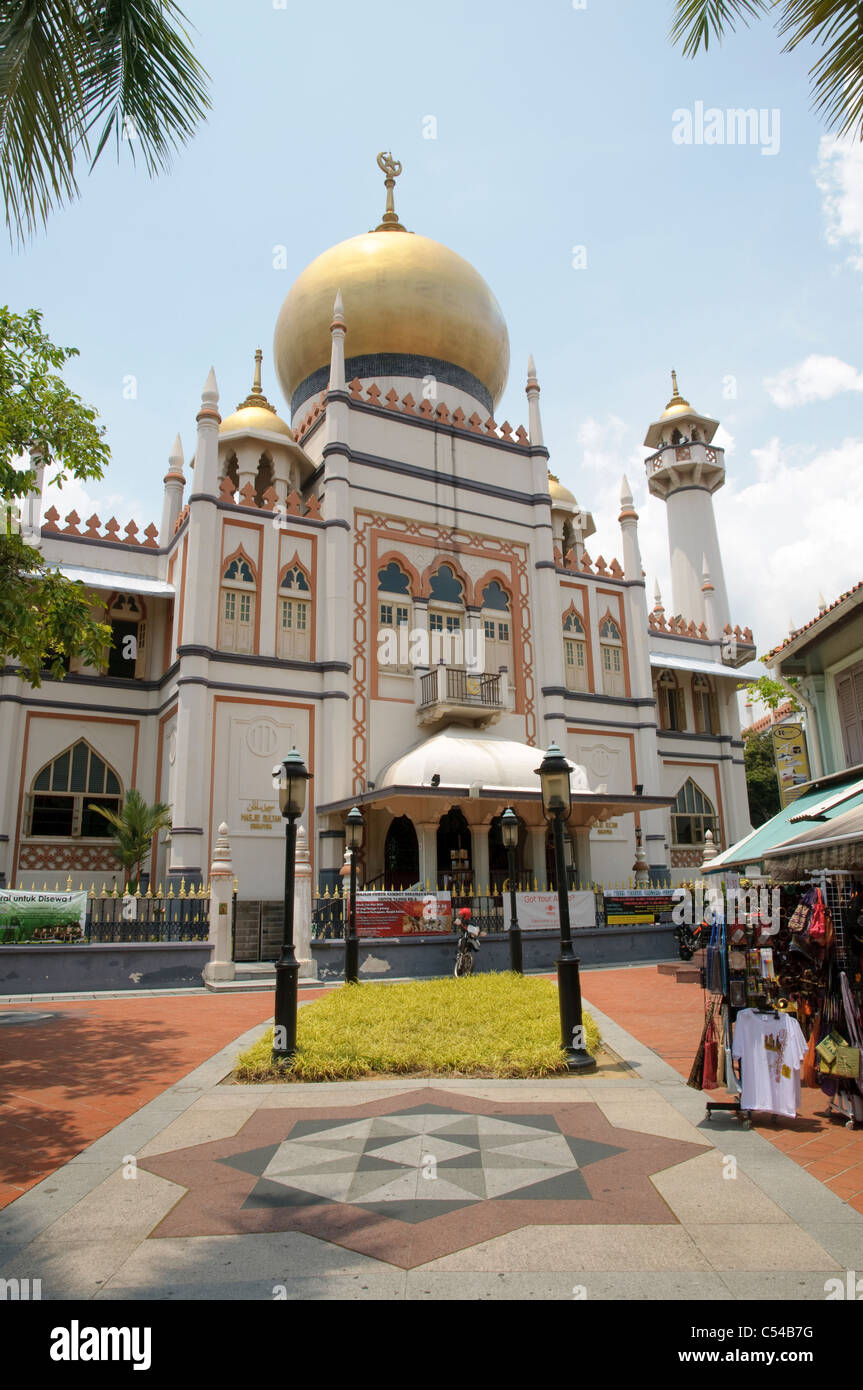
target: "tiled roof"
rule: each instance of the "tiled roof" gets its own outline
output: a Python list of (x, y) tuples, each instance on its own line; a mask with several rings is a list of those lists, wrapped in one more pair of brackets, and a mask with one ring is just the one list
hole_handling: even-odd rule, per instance
[(783, 650), (798, 638), (801, 634), (814, 628), (828, 615), (854, 594), (863, 589), (863, 580), (843, 594), (823, 612), (789, 636), (786, 640), (768, 653), (767, 658), (773, 657)]

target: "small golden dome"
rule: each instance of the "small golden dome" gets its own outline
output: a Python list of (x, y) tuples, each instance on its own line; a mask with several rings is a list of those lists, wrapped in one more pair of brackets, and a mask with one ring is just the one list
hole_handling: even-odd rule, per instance
[(575, 497), (572, 492), (562, 485), (556, 475), (549, 471), (549, 492), (553, 502), (561, 502), (573, 506), (577, 506), (577, 502)]
[(252, 389), (247, 397), (237, 408), (235, 412), (223, 420), (219, 428), (219, 434), (225, 434), (238, 431), (253, 432), (265, 431), (282, 435), (294, 443), (295, 437), (289, 425), (279, 416), (262, 391), (261, 382), (262, 350), (258, 348), (255, 355), (255, 369)]
[[(280, 385), (293, 410), (322, 385), (317, 381), (295, 402), (295, 393), (308, 379), (330, 365), (333, 304), (339, 290), (343, 295), (347, 359), (383, 356), (410, 356), (427, 360), (422, 375), (433, 374), (435, 360), (463, 369), (483, 385), (495, 404), (506, 386), (510, 357), (508, 331), (499, 304), (481, 275), (457, 253), (426, 237), (404, 231), (391, 207), (389, 183), (388, 211), (380, 229), (347, 240), (322, 253), (300, 274), (282, 305), (275, 330), (274, 357)], [(412, 375), (407, 363), (405, 371), (381, 371), (381, 375)]]
[(660, 419), (665, 419), (689, 412), (693, 411), (691, 404), (682, 397), (679, 392), (676, 371), (672, 371), (673, 395)]

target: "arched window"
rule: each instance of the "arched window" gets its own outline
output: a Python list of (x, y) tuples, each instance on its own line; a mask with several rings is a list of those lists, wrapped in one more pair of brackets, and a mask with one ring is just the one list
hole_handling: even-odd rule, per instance
[(484, 668), (487, 673), (495, 675), (504, 667), (513, 678), (513, 658), (512, 625), (510, 607), (510, 596), (495, 579), (482, 590), (482, 620), (484, 641)]
[(565, 668), (566, 682), (568, 688), (575, 691), (589, 692), (590, 688), (588, 664), (588, 649), (584, 624), (579, 614), (572, 607), (563, 620)]
[(712, 735), (718, 734), (719, 730), (717, 706), (715, 696), (709, 679), (703, 675), (693, 676), (692, 687), (696, 732)]
[(660, 728), (667, 731), (684, 731), (686, 727), (685, 710), (683, 691), (679, 688), (675, 674), (669, 670), (664, 670), (659, 676), (657, 682), (657, 692)]
[(708, 829), (717, 837), (717, 819), (714, 806), (694, 781), (690, 778), (681, 788), (674, 803), (671, 816), (673, 844), (680, 846), (704, 845)]
[(239, 482), (238, 459), (235, 453), (229, 457), (225, 470), (225, 476), (231, 480), (235, 494), (239, 489)]
[(623, 661), (623, 642), (619, 627), (611, 616), (607, 615), (600, 623), (600, 651), (603, 686), (604, 693), (611, 696), (626, 696)]
[(308, 576), (299, 562), (294, 562), (284, 572), (279, 589), (277, 654), (281, 660), (309, 660), (311, 648), (312, 614), (311, 587)]
[(274, 469), (272, 461), (267, 454), (262, 454), (259, 460), (255, 481), (255, 504), (260, 508), (265, 507), (264, 494), (274, 485)]
[(111, 677), (130, 680), (145, 675), (147, 632), (146, 609), (143, 599), (133, 594), (114, 594), (110, 602), (106, 617), (112, 631), (112, 644), (108, 654), (106, 674)]
[(395, 634), (397, 660), (387, 665), (385, 669), (387, 674), (413, 674), (409, 659), (408, 636), (412, 626), (412, 604), (409, 577), (394, 560), (378, 571), (378, 610), (379, 632), (391, 632)]
[(108, 810), (119, 811), (122, 795), (120, 780), (112, 768), (82, 738), (40, 769), (33, 782), (26, 815), (27, 833), (33, 837), (66, 838), (110, 838), (114, 832), (108, 822), (96, 812), (89, 809), (91, 805), (99, 805)]
[(460, 807), (452, 807), (440, 820), (437, 833), (437, 857), (439, 886), (445, 886), (450, 882), (458, 889), (466, 889), (471, 883), (473, 870), (472, 863), (472, 832)]
[(221, 650), (240, 653), (252, 653), (254, 649), (256, 582), (251, 562), (241, 551), (228, 561), (223, 572), (221, 590), (221, 603), (219, 633), (219, 646)]
[(429, 630), (431, 641), (431, 661), (434, 666), (441, 661), (458, 666), (463, 664), (464, 648), (463, 641), (465, 613), (464, 608), (464, 586), (450, 565), (442, 564), (432, 578), (430, 583)]

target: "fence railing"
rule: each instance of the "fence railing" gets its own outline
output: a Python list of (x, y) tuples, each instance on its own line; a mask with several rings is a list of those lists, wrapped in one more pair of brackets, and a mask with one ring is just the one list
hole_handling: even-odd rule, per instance
[(121, 894), (118, 890), (97, 897), (92, 891), (88, 901), (84, 940), (92, 944), (206, 941), (209, 935), (209, 888), (203, 882), (187, 886), (184, 879), (176, 893), (172, 886), (166, 895), (162, 890)]

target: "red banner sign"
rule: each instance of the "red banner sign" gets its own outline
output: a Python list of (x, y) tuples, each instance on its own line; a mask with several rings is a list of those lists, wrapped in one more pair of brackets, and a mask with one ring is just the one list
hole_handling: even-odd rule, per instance
[(358, 938), (447, 934), (452, 932), (452, 907), (449, 895), (408, 896), (395, 894), (362, 893), (356, 896), (356, 925)]

